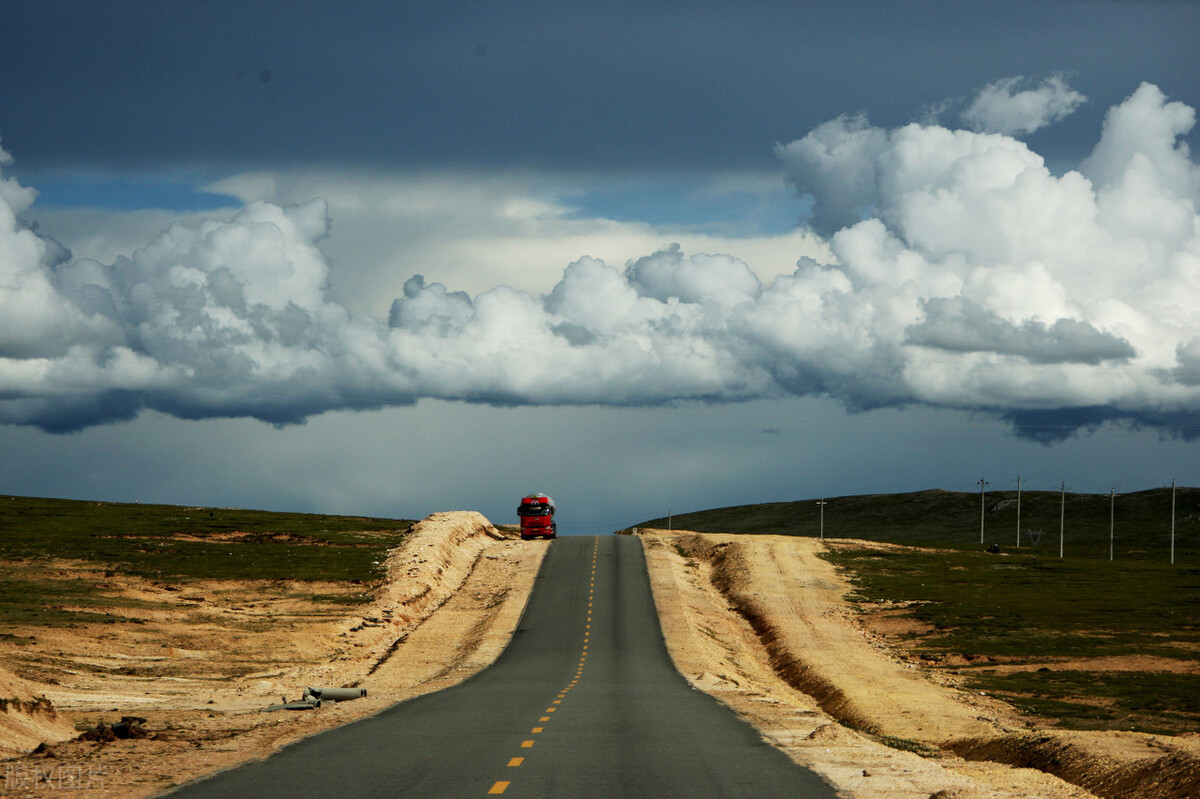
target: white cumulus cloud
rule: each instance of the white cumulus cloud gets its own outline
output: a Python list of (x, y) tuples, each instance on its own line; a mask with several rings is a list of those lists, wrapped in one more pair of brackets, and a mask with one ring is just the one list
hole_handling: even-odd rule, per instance
[(975, 131), (1015, 135), (1032, 133), (1067, 116), (1086, 100), (1085, 96), (1070, 87), (1063, 76), (1057, 75), (1044, 80), (1034, 88), (1020, 89), (1027, 82), (1021, 77), (1004, 78), (987, 85), (977, 93), (962, 114), (963, 121)]
[[(156, 410), (186, 418), (249, 416), (277, 424), (294, 423), (326, 410), (410, 403), (425, 396), (492, 403), (650, 405), (685, 400), (722, 402), (788, 395), (825, 395), (858, 409), (917, 403), (1000, 414), (1035, 434), (1034, 423), (1091, 424), (1111, 418), (1200, 433), (1200, 172), (1181, 138), (1194, 124), (1194, 112), (1147, 83), (1110, 111), (1092, 154), (1077, 170), (1054, 175), (1035, 151), (1010, 135), (924, 123), (879, 129), (863, 115), (836, 119), (777, 149), (789, 183), (813, 199), (814, 227), (827, 233), (828, 257), (797, 256), (794, 270), (764, 279), (736, 255), (666, 246), (618, 264), (578, 253), (545, 294), (502, 285), (472, 293), (410, 272), (385, 318), (352, 311), (331, 298), (332, 271), (320, 245), (331, 233), (329, 204), (324, 198), (289, 204), (254, 200), (228, 219), (173, 224), (145, 245), (109, 262), (73, 257), (21, 221), (35, 197), (9, 177), (0, 183), (0, 421), (65, 431)], [(551, 208), (507, 210), (522, 220), (558, 216)]]

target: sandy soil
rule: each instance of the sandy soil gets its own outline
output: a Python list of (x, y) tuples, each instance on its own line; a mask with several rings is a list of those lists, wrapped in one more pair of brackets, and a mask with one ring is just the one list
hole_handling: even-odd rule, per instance
[(1073, 733), (1036, 728), (1001, 702), (936, 681), (928, 671), (886, 643), (888, 636), (905, 628), (906, 622), (889, 613), (858, 617), (844, 600), (851, 587), (832, 565), (817, 556), (824, 545), (812, 539), (770, 536), (728, 536), (642, 531), (655, 597), (671, 654), (681, 672), (697, 687), (725, 702), (798, 762), (819, 772), (845, 796), (873, 797), (1186, 797), (1200, 794), (1200, 740), (1195, 736), (1166, 737), (1127, 733)]
[[(313, 596), (351, 591), (354, 586), (299, 584), (189, 583), (183, 588), (118, 577), (108, 578), (111, 594), (146, 600), (138, 623), (12, 631), (21, 644), (1, 648), (0, 694), (42, 704), (8, 708), (0, 717), (0, 750), (14, 756), (40, 741), (52, 742), (47, 751), (4, 761), (1, 796), (41, 796), (49, 789), (72, 789), (79, 797), (145, 797), (202, 774), (266, 756), (285, 743), (382, 710), (394, 702), (455, 684), (490, 664), (506, 645), (522, 613), (547, 546), (499, 533), (480, 513), (438, 513), (418, 523), (385, 563), (389, 579), (370, 604), (354, 607), (323, 602)], [(301, 711), (261, 712), (270, 705), (299, 699), (307, 686), (366, 687), (367, 698)], [(105, 743), (65, 740), (101, 722), (117, 723), (124, 716), (141, 716), (151, 737)]]

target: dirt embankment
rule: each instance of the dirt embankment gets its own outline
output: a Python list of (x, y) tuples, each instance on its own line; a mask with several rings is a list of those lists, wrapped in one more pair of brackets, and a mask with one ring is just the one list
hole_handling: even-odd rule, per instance
[(817, 556), (823, 545), (811, 539), (771, 536), (730, 536), (642, 531), (653, 587), (669, 648), (681, 672), (697, 687), (724, 701), (799, 762), (819, 772), (849, 797), (1087, 797), (1189, 797), (1200, 791), (1200, 740), (1125, 733), (1081, 733), (1032, 729), (1006, 705), (979, 694), (936, 683), (920, 665), (908, 661), (865, 630), (844, 599), (851, 587), (829, 563)]
[[(355, 590), (340, 584), (212, 582), (174, 586), (117, 576), (108, 578), (109, 593), (141, 602), (134, 618), (111, 624), (13, 630), (0, 653), (0, 665), (16, 676), (0, 671), (0, 696), (13, 696), (0, 718), (0, 756), (7, 753), (0, 796), (42, 796), (47, 789), (69, 789), (80, 797), (143, 797), (209, 772), (265, 756), (290, 741), (369, 715), (401, 700), (451, 685), (486, 667), (500, 654), (519, 621), (547, 546), (503, 535), (477, 512), (436, 513), (416, 525), (386, 560), (387, 581), (365, 606), (331, 602)], [(301, 711), (261, 712), (267, 706), (299, 698), (307, 686), (365, 687), (367, 698)], [(108, 743), (71, 740), (81, 727), (118, 722), (124, 715), (144, 718), (149, 737)], [(39, 742), (52, 742), (39, 753), (20, 755)]]

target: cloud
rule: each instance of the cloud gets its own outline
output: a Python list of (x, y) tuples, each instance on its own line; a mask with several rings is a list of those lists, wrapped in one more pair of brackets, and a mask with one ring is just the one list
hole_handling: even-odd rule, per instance
[(962, 296), (950, 298), (931, 298), (922, 303), (925, 319), (907, 329), (907, 343), (955, 353), (985, 352), (1019, 356), (1034, 364), (1075, 363), (1098, 365), (1106, 361), (1127, 361), (1137, 354), (1129, 342), (1117, 336), (1100, 332), (1087, 322), (1066, 318), (1058, 319), (1052, 326), (1029, 319), (1017, 326)]
[[(333, 235), (319, 244), (333, 266), (331, 298), (353, 309), (385, 317), (403, 284), (414, 272), (474, 296), (500, 284), (537, 294), (551, 292), (569, 261), (584, 254), (621, 266), (675, 241), (688, 251), (735, 252), (763, 279), (791, 272), (801, 254), (828, 260), (829, 249), (817, 236), (799, 229), (765, 233), (757, 229), (714, 230), (712, 225), (649, 223), (636, 217), (622, 222), (605, 211), (632, 209), (635, 199), (651, 194), (665, 205), (684, 206), (682, 216), (721, 220), (730, 197), (754, 197), (776, 217), (794, 219), (797, 214), (777, 173), (724, 175), (683, 185), (671, 184), (667, 190), (651, 179), (632, 180), (618, 177), (534, 174), (380, 173), (317, 169), (237, 175), (207, 188), (234, 195), (246, 203), (262, 200), (281, 205), (298, 204), (316, 196), (325, 199), (335, 224)], [(67, 238), (79, 227), (79, 220), (56, 213), (46, 221)], [(96, 228), (90, 225), (70, 243), (75, 247), (92, 247)], [(734, 208), (742, 221), (745, 208)]]
[(1034, 88), (1019, 90), (1026, 82), (1022, 77), (1011, 77), (996, 81), (979, 90), (962, 114), (963, 121), (973, 130), (1015, 136), (1032, 133), (1064, 118), (1087, 100), (1085, 96), (1069, 87), (1063, 75), (1056, 75), (1044, 80)]
[[(766, 279), (735, 255), (664, 246), (618, 265), (590, 255), (572, 261), (544, 294), (503, 285), (470, 293), (411, 272), (383, 318), (335, 302), (326, 245), (333, 230), (329, 205), (352, 206), (347, 196), (288, 203), (254, 200), (229, 218), (175, 223), (149, 242), (110, 262), (73, 257), (21, 220), (34, 201), (33, 191), (0, 176), (0, 421), (64, 431), (131, 417), (149, 408), (183, 418), (252, 417), (276, 424), (296, 423), (324, 411), (409, 404), (426, 397), (498, 404), (662, 405), (680, 401), (729, 402), (794, 395), (832, 396), (853, 410), (918, 404), (991, 413), (1009, 419), (1021, 434), (1051, 439), (1110, 420), (1200, 433), (1200, 222), (1200, 174), (1182, 139), (1193, 123), (1193, 112), (1146, 83), (1109, 113), (1094, 152), (1077, 171), (1054, 175), (1035, 151), (1011, 136), (924, 123), (886, 129), (871, 126), (865, 115), (838, 118), (777, 149), (790, 183), (813, 199), (814, 227), (827, 231), (827, 258), (798, 257), (794, 269)], [(558, 208), (524, 198), (487, 217), (516, 219), (518, 228), (582, 234), (583, 226)], [(371, 201), (409, 202), (407, 213), (453, 218), (453, 207), (415, 201), (430, 185), (412, 194), (386, 192)]]
[(776, 147), (776, 154), (789, 166), (788, 179), (800, 195), (811, 195), (815, 200), (812, 223), (816, 230), (826, 233), (855, 224), (871, 212), (877, 199), (878, 183), (878, 158), (888, 147), (887, 132), (870, 126), (865, 113), (852, 116), (844, 115), (821, 125), (801, 139)]

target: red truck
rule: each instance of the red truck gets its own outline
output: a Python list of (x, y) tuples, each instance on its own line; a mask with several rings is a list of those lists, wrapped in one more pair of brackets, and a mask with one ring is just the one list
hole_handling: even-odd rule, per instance
[(550, 539), (556, 538), (556, 524), (553, 520), (555, 509), (554, 501), (548, 496), (540, 493), (528, 495), (522, 498), (517, 511), (520, 521), (520, 533), (523, 540), (539, 537)]

